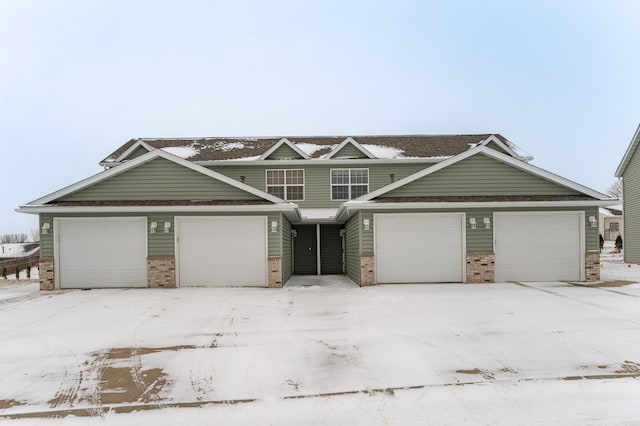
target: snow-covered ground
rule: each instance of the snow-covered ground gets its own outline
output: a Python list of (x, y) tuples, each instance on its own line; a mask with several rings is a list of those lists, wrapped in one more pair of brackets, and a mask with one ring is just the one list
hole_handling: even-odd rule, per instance
[[(389, 285), (360, 288), (338, 276), (323, 287), (321, 281), (299, 279), (283, 289), (126, 289), (38, 292), (37, 285), (0, 285), (0, 420), (20, 424), (148, 424), (409, 425), (438, 424), (547, 425), (588, 425), (640, 424), (640, 283), (617, 287), (587, 287), (561, 283), (469, 285)], [(603, 274), (611, 272), (610, 265), (622, 266), (627, 278), (632, 270), (622, 263), (604, 263)]]

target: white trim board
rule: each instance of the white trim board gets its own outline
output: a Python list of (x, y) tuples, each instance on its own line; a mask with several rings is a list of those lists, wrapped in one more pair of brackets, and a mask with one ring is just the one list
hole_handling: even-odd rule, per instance
[(363, 196), (357, 199), (359, 201), (369, 201), (393, 190), (443, 169), (459, 162), (474, 155), (483, 154), (497, 160), (541, 178), (600, 200), (612, 200), (609, 196), (542, 169), (484, 146), (478, 146), (470, 150), (464, 152), (395, 182)]
[(258, 189), (243, 183), (179, 157), (162, 150), (157, 149), (131, 160), (118, 167), (112, 168), (75, 183), (31, 202), (26, 205), (42, 205), (100, 182), (146, 163), (159, 157), (167, 160), (202, 174), (274, 203), (285, 203), (285, 201)]

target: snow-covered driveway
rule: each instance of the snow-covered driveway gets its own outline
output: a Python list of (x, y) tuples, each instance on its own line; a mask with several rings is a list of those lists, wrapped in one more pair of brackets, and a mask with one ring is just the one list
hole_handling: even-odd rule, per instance
[(328, 287), (286, 287), (282, 289), (145, 289), (70, 291), (28, 294), (14, 291), (17, 298), (0, 300), (0, 417), (21, 423), (72, 424), (287, 424), (367, 425), (384, 424), (639, 424), (640, 415), (640, 284), (615, 287), (589, 288), (563, 283), (476, 285), (389, 285), (366, 288), (338, 284)]

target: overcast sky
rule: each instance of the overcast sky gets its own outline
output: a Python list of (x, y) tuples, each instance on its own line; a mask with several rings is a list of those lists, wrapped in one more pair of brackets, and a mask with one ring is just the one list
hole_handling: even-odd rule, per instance
[(614, 182), (614, 172), (640, 121), (640, 0), (574, 1), (287, 1), (38, 1), (0, 0), (0, 233), (28, 232), (37, 225), (36, 216), (14, 213), (16, 207), (102, 170), (97, 162), (132, 137), (500, 133), (534, 156), (534, 164), (603, 192)]

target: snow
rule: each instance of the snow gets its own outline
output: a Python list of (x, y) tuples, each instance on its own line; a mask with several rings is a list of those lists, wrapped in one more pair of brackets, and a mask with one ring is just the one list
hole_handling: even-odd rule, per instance
[[(32, 267), (30, 273), (30, 278), (27, 278), (26, 269), (20, 271), (20, 276), (17, 280), (23, 280), (27, 281), (38, 280), (39, 278), (39, 271), (38, 267)], [(10, 275), (8, 273), (7, 277), (7, 280), (16, 280), (16, 274), (14, 273)], [(0, 277), (0, 285), (2, 281)]]
[(184, 159), (187, 159), (194, 156), (200, 152), (192, 146), (177, 146), (175, 147), (170, 147), (160, 148), (164, 151)]
[(404, 152), (404, 150), (392, 147), (382, 146), (381, 145), (363, 144), (362, 146), (366, 149), (372, 154), (376, 157), (382, 159), (386, 159), (403, 158), (402, 155)]
[(308, 143), (296, 143), (296, 146), (308, 155), (312, 155), (316, 152), (322, 149), (328, 149), (332, 150), (338, 145), (320, 145)]
[(29, 245), (34, 243), (0, 243), (0, 258), (11, 257), (9, 258), (28, 256), (36, 253), (39, 249), (39, 247), (34, 248), (29, 252), (24, 252), (25, 244)]
[(226, 143), (222, 146), (222, 150), (225, 151), (230, 151), (236, 149), (242, 149), (246, 146), (243, 143), (239, 142), (232, 142), (230, 143)]
[(256, 160), (260, 158), (260, 156), (246, 156), (248, 157), (235, 158), (229, 159), (224, 160), (226, 161), (251, 161)]
[[(229, 288), (127, 289), (39, 292), (36, 284), (0, 286), (0, 417), (25, 413), (29, 417), (14, 423), (79, 424), (200, 424), (214, 421), (218, 424), (420, 425), (425, 424), (533, 424), (592, 425), (633, 424), (640, 416), (640, 361), (639, 284), (613, 288), (592, 288), (557, 282), (545, 283), (474, 285), (436, 284), (357, 287), (344, 277), (297, 277), (282, 289)], [(130, 400), (121, 380), (110, 389), (109, 374), (116, 370), (131, 377), (131, 387), (142, 386), (144, 392)], [(36, 419), (27, 413), (61, 411), (61, 418)], [(626, 266), (620, 263), (604, 263), (603, 277), (612, 265)], [(87, 419), (84, 409), (96, 416)]]

